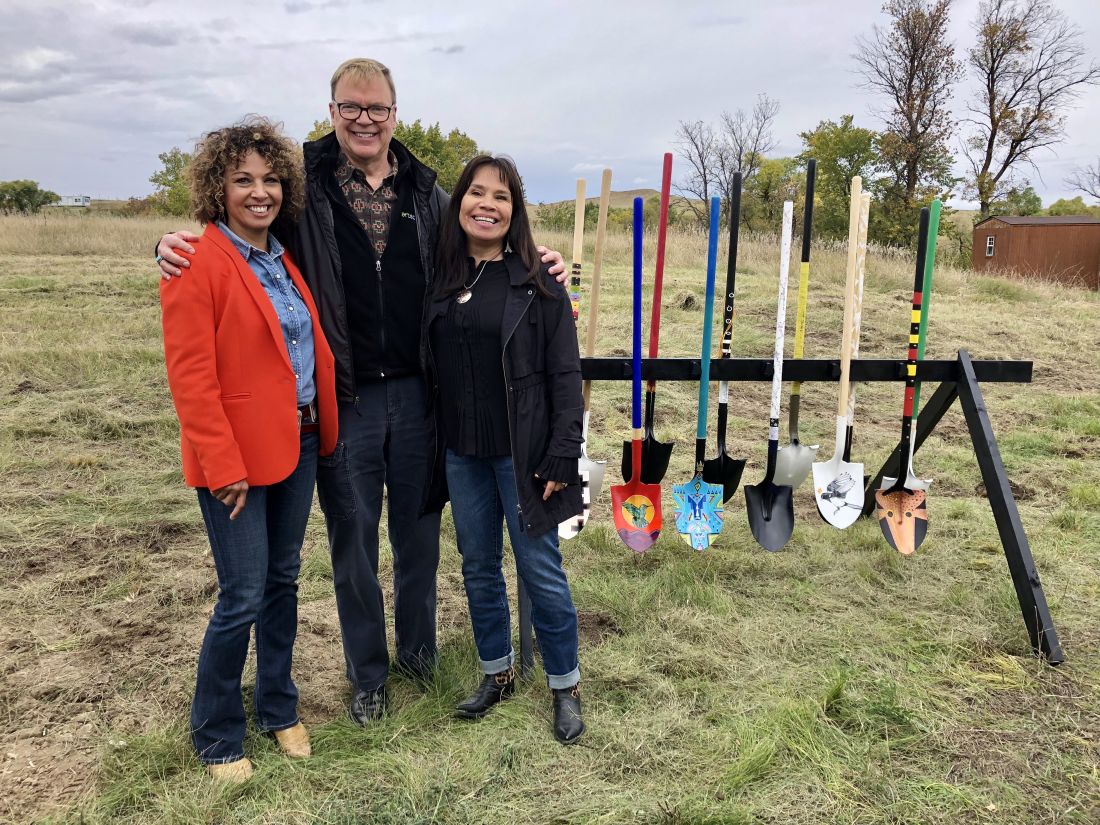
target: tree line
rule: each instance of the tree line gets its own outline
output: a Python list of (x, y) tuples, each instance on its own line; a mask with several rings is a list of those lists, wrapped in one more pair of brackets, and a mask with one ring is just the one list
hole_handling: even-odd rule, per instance
[[(703, 205), (716, 194), (727, 204), (734, 172), (741, 170), (744, 183), (742, 220), (748, 228), (776, 225), (783, 200), (797, 200), (807, 158), (817, 158), (815, 232), (841, 238), (847, 231), (849, 185), (853, 176), (860, 175), (877, 200), (869, 231), (872, 240), (889, 245), (911, 245), (920, 208), (936, 197), (946, 200), (958, 193), (979, 203), (979, 219), (998, 214), (1036, 214), (1042, 206), (1026, 174), (1040, 152), (1064, 140), (1066, 113), (1086, 87), (1100, 83), (1100, 65), (1088, 58), (1081, 31), (1048, 0), (982, 0), (973, 23), (974, 42), (961, 55), (947, 37), (952, 0), (887, 0), (882, 9), (888, 22), (857, 38), (854, 58), (861, 85), (880, 101), (878, 129), (856, 124), (853, 114), (845, 114), (800, 133), (802, 151), (794, 157), (769, 157), (776, 144), (772, 130), (780, 104), (762, 93), (751, 110), (723, 113), (718, 124), (681, 120), (677, 132), (677, 149), (688, 169), (677, 188), (701, 221)], [(1096, 165), (1075, 170), (1066, 183), (1100, 201), (1100, 159)], [(964, 115), (956, 119), (949, 106), (957, 86), (969, 77)], [(1081, 197), (1051, 205), (1054, 215), (1070, 207), (1090, 213)], [(960, 178), (953, 173), (957, 160), (968, 171)]]

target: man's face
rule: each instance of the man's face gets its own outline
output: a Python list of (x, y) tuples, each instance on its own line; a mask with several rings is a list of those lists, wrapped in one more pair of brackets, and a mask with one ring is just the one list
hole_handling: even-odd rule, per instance
[[(363, 167), (380, 161), (384, 162), (388, 155), (391, 140), (396, 124), (396, 109), (389, 85), (383, 76), (367, 79), (355, 77), (342, 77), (336, 85), (335, 102), (329, 102), (330, 115), (339, 144), (354, 166)], [(371, 120), (365, 108), (371, 105), (393, 106), (385, 122), (377, 123)], [(337, 106), (342, 103), (354, 103), (364, 108), (356, 120), (347, 120), (339, 112)]]

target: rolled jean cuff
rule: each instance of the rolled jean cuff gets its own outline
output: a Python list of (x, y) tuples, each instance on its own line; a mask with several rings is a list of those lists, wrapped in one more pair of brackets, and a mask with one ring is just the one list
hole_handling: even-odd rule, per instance
[(566, 675), (559, 676), (547, 675), (547, 681), (550, 689), (559, 690), (572, 687), (578, 683), (580, 679), (579, 665)]
[(490, 661), (486, 661), (479, 658), (479, 663), (484, 675), (493, 675), (504, 671), (513, 666), (514, 662), (514, 649), (511, 649), (507, 655), (498, 659)]

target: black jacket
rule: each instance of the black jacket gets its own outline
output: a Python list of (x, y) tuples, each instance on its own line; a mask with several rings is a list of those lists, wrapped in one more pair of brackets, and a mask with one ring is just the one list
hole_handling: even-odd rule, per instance
[[(577, 460), (580, 456), (583, 409), (579, 352), (576, 327), (567, 293), (543, 264), (540, 275), (553, 297), (543, 296), (528, 279), (528, 273), (518, 256), (510, 253), (506, 260), (511, 285), (503, 313), (501, 334), (511, 448), (522, 524), (526, 532), (535, 537), (556, 528), (558, 524), (582, 512), (582, 490), (576, 482), (542, 501), (544, 487), (534, 474), (549, 465), (561, 466), (562, 462), (551, 459), (569, 459), (572, 477), (552, 479), (569, 482), (577, 481)], [(445, 438), (439, 437), (433, 484), (433, 507), (447, 500), (442, 460)], [(428, 323), (445, 313), (450, 296), (433, 300)], [(436, 432), (445, 432), (440, 422)], [(433, 382), (438, 403), (438, 386)]]
[[(322, 327), (335, 358), (337, 398), (344, 403), (356, 399), (356, 375), (351, 352), (349, 325), (363, 321), (348, 318), (332, 206), (326, 191), (328, 180), (332, 175), (339, 149), (335, 134), (331, 133), (322, 138), (305, 144), (306, 191), (304, 212), (290, 243), (291, 251), (314, 298)], [(418, 337), (421, 370), (427, 370), (426, 316), (431, 301), (435, 251), (441, 220), (449, 199), (447, 195), (436, 183), (436, 173), (420, 162), (397, 140), (390, 142), (399, 162), (410, 167), (414, 209), (416, 217), (421, 265), (427, 281)]]

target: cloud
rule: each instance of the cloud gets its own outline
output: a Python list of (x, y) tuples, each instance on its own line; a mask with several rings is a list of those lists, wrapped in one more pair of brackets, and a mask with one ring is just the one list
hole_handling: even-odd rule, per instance
[(313, 0), (291, 0), (293, 1), (284, 3), (284, 10), (289, 14), (299, 14), (333, 8), (342, 8), (348, 6), (348, 0), (324, 0), (320, 3)]
[(649, 182), (649, 179), (645, 177), (635, 177), (632, 182), (634, 185), (643, 184)]
[(161, 47), (172, 46), (179, 43), (179, 36), (173, 31), (158, 30), (147, 25), (139, 24), (125, 24), (114, 28), (112, 32), (125, 41), (142, 46)]
[(606, 166), (605, 164), (581, 162), (574, 165), (569, 171), (571, 173), (601, 172)]
[(436, 52), (448, 55), (452, 54), (456, 54), (464, 51), (464, 46), (460, 44), (456, 44), (446, 47), (442, 47), (438, 46), (431, 49), (432, 52)]

